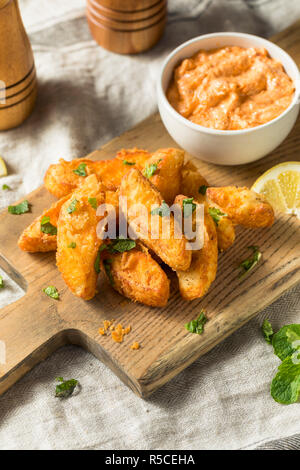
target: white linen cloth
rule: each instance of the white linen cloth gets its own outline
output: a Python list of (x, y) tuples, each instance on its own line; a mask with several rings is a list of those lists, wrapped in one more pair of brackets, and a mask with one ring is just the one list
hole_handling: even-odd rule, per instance
[[(147, 400), (138, 398), (118, 380), (110, 370), (88, 353), (76, 347), (63, 348), (37, 367), (0, 398), (0, 449), (231, 449), (264, 447), (271, 448), (300, 448), (300, 404), (285, 407), (275, 403), (270, 396), (269, 385), (280, 363), (262, 337), (260, 327), (264, 318), (269, 317), (277, 330), (286, 323), (300, 323), (299, 287), (284, 296), (248, 324), (191, 366)], [(7, 183), (14, 191), (0, 191), (0, 209), (22, 197), (42, 183), (43, 176), (48, 166), (62, 157), (69, 159), (85, 155), (156, 111), (155, 81), (162, 61), (169, 51), (184, 41), (201, 33), (235, 30), (268, 36), (286, 27), (300, 16), (300, 0), (170, 0), (169, 5), (169, 19), (164, 37), (153, 50), (137, 56), (122, 56), (111, 53), (97, 46), (90, 36), (84, 14), (85, 0), (20, 0), (21, 12), (32, 43), (39, 80), (39, 98), (34, 113), (20, 128), (0, 134), (0, 154), (4, 156), (9, 168), (9, 176), (1, 179), (1, 185)], [(63, 402), (53, 397), (56, 376), (78, 379), (83, 387), (81, 393)], [(23, 294), (2, 272), (7, 288), (0, 293), (0, 308)]]

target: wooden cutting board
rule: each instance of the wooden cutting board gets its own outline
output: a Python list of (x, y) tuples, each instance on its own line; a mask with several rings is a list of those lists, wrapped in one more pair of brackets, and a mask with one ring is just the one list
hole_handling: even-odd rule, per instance
[[(0, 341), (4, 341), (6, 346), (6, 365), (0, 365), (0, 393), (4, 392), (35, 365), (63, 345), (74, 344), (84, 347), (106, 364), (139, 396), (146, 397), (157, 389), (252, 318), (300, 280), (299, 223), (294, 217), (280, 216), (272, 228), (265, 230), (238, 230), (236, 244), (227, 252), (220, 255), (217, 279), (204, 299), (188, 303), (182, 300), (176, 288), (176, 279), (172, 280), (172, 294), (167, 306), (161, 309), (149, 308), (126, 300), (113, 290), (104, 279), (100, 279), (99, 294), (94, 300), (86, 302), (73, 296), (64, 283), (55, 266), (55, 254), (29, 254), (20, 251), (17, 246), (17, 239), (24, 228), (54, 201), (42, 186), (26, 197), (32, 205), (32, 212), (21, 216), (13, 216), (4, 211), (0, 216), (0, 266), (27, 292), (20, 300), (2, 309), (0, 315)], [(300, 144), (300, 119), (296, 127), (285, 143), (272, 154), (262, 160), (246, 166), (234, 167), (219, 167), (196, 161), (204, 175), (212, 185), (227, 185), (234, 184), (251, 186), (257, 177), (272, 166), (281, 162), (299, 160)], [(114, 156), (119, 149), (137, 146), (152, 151), (162, 147), (176, 146), (165, 130), (158, 115), (155, 115), (88, 156), (93, 159), (106, 159)], [(131, 325), (132, 331), (121, 345), (113, 342), (110, 337), (102, 337), (97, 332), (103, 321), (112, 318), (126, 326)], [(274, 40), (292, 55), (300, 65), (300, 22), (277, 36)], [(259, 245), (263, 253), (263, 260), (259, 267), (243, 280), (238, 279), (238, 263), (249, 255), (247, 246)], [(185, 323), (195, 318), (204, 307), (209, 318), (202, 336), (190, 334), (184, 328)], [(41, 290), (48, 285), (55, 285), (61, 294), (59, 302), (48, 298)], [(140, 342), (142, 347), (137, 351), (131, 351), (130, 346), (134, 341)]]

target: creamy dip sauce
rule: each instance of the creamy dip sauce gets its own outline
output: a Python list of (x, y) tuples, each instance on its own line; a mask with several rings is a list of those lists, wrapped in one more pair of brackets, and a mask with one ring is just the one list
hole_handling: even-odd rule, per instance
[(183, 116), (193, 122), (202, 126), (220, 130), (238, 130), (252, 128), (266, 123), (276, 118), (288, 108), (294, 97), (295, 89), (293, 81), (286, 73), (282, 64), (269, 56), (268, 51), (264, 49), (233, 47), (225, 47), (207, 51), (201, 50), (191, 58), (183, 60), (179, 66), (175, 68), (173, 78), (167, 91), (167, 97), (171, 105)]

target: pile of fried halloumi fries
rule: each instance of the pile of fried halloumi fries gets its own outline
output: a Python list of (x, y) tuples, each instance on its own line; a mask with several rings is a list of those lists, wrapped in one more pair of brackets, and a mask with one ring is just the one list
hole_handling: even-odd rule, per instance
[[(96, 295), (99, 271), (102, 271), (114, 288), (127, 298), (153, 307), (162, 307), (167, 304), (170, 293), (170, 282), (164, 268), (165, 264), (177, 273), (179, 290), (183, 298), (189, 301), (203, 297), (215, 279), (217, 271), (218, 253), (229, 249), (235, 241), (235, 224), (254, 229), (272, 226), (274, 222), (274, 212), (269, 203), (261, 196), (246, 188), (228, 187), (211, 187), (191, 161), (185, 162), (184, 151), (175, 148), (160, 149), (153, 153), (134, 148), (129, 150), (121, 150), (114, 159), (97, 161), (78, 159), (69, 162), (62, 160), (50, 166), (45, 176), (45, 186), (58, 200), (29, 226), (20, 236), (18, 244), (21, 249), (28, 252), (46, 252), (56, 250), (57, 266), (70, 290), (77, 296), (87, 300), (91, 299)], [(176, 203), (183, 207), (186, 200), (193, 201), (193, 207), (204, 205), (204, 239), (202, 249), (190, 251), (183, 234), (182, 238), (172, 237), (172, 230), (168, 240), (159, 235), (153, 239), (150, 231), (140, 236), (136, 242), (123, 244), (123, 250), (117, 250), (118, 240), (102, 240), (97, 233), (97, 227), (102, 216), (97, 215), (99, 204), (111, 204), (117, 213), (123, 210), (119, 205), (120, 198), (126, 198), (128, 211), (135, 204), (143, 204), (150, 213), (152, 207)], [(219, 214), (217, 220), (213, 218), (211, 210)], [(129, 227), (133, 221), (128, 215), (127, 222)], [(171, 216), (171, 226), (175, 223)]]

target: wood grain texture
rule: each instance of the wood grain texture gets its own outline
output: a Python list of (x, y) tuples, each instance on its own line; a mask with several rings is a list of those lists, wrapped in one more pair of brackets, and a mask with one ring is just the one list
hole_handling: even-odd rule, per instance
[[(132, 3), (133, 2), (126, 2), (126, 10), (115, 9), (113, 5), (119, 5), (119, 2), (111, 2), (112, 7), (108, 8), (106, 4), (103, 0), (87, 0), (87, 7), (86, 14), (91, 33), (99, 45), (111, 51), (122, 54), (133, 54), (142, 52), (153, 47), (162, 35), (165, 27), (167, 12), (167, 2), (163, 0), (152, 2), (141, 1)], [(124, 1), (121, 5), (125, 6)]]
[(23, 25), (17, 0), (12, 0), (9, 2), (2, 1), (0, 4), (0, 103), (0, 130), (6, 130), (18, 126), (31, 114), (36, 100), (37, 88), (36, 74), (31, 46)]
[[(172, 294), (167, 307), (159, 309), (150, 308), (128, 301), (115, 292), (102, 277), (99, 281), (99, 293), (93, 301), (86, 302), (73, 296), (62, 280), (55, 266), (55, 254), (30, 254), (22, 252), (16, 246), (18, 237), (24, 228), (54, 200), (43, 187), (30, 194), (27, 199), (32, 203), (32, 212), (21, 216), (13, 216), (4, 211), (0, 216), (0, 266), (27, 291), (24, 297), (17, 302), (2, 309), (0, 315), (0, 340), (5, 341), (7, 349), (7, 363), (0, 366), (0, 393), (2, 393), (36, 364), (60, 346), (70, 343), (80, 345), (90, 351), (113, 370), (134, 392), (143, 397), (147, 396), (248, 321), (260, 311), (300, 281), (299, 222), (294, 218), (283, 215), (277, 218), (275, 225), (271, 229), (254, 231), (238, 229), (236, 244), (227, 252), (220, 255), (218, 276), (209, 292), (203, 299), (187, 303), (181, 299), (176, 287), (176, 278), (172, 275)], [(273, 153), (260, 161), (241, 167), (219, 167), (195, 160), (204, 176), (214, 185), (227, 185), (234, 184), (250, 186), (258, 176), (275, 164), (285, 161), (299, 160), (300, 142), (300, 119), (287, 140)], [(159, 116), (155, 115), (88, 156), (93, 159), (106, 159), (114, 156), (120, 148), (145, 147), (149, 150), (175, 145), (164, 129)], [(126, 326), (131, 325), (132, 331), (122, 344), (115, 343), (108, 337), (99, 336), (98, 330), (104, 320), (112, 318)], [(263, 259), (258, 269), (242, 280), (238, 278), (238, 262), (248, 256), (247, 246), (258, 244), (263, 252)], [(295, 60), (300, 64), (300, 50), (299, 45), (300, 23), (297, 28), (292, 27), (289, 33), (282, 33), (277, 40), (281, 46), (291, 52)], [(193, 335), (184, 330), (184, 324), (196, 317), (202, 308), (206, 310), (209, 320), (202, 336)], [(49, 299), (41, 290), (48, 285), (55, 285), (62, 295), (59, 301)], [(129, 346), (135, 341), (140, 342), (142, 347), (137, 351), (132, 351)]]

